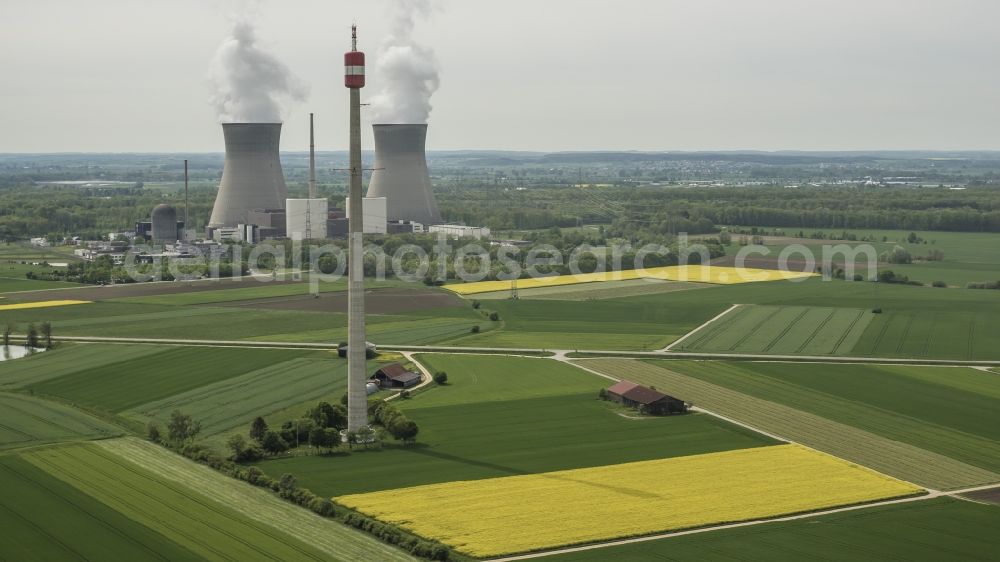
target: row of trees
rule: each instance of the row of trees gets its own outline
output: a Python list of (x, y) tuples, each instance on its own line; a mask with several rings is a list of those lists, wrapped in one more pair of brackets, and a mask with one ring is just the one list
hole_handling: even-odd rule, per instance
[[(52, 324), (47, 321), (40, 324), (40, 329), (36, 327), (34, 323), (29, 324), (25, 335), (24, 346), (31, 348), (41, 348), (50, 349), (54, 346)], [(2, 343), (5, 347), (11, 345), (12, 336), (16, 328), (14, 324), (8, 324), (4, 326), (2, 334)]]

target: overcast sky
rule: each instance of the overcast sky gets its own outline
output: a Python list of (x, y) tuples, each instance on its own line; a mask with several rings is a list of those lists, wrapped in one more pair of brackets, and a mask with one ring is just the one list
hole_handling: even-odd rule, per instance
[[(428, 145), (430, 149), (579, 150), (826, 149), (1000, 149), (1000, 1), (984, 0), (443, 0), (415, 32), (421, 43), (433, 49), (440, 64), (441, 86), (432, 99)], [(1, 0), (0, 5), (0, 152), (176, 152), (222, 151), (222, 136), (206, 79), (211, 57), (230, 29), (231, 13), (253, 10), (261, 43), (310, 87), (309, 99), (292, 107), (285, 121), (282, 150), (305, 150), (308, 145), (308, 112), (316, 112), (318, 147), (321, 151), (347, 148), (347, 91), (342, 84), (342, 53), (348, 48), (350, 23), (358, 22), (361, 48), (369, 52), (369, 66), (388, 25), (385, 0), (290, 0), (253, 3), (217, 0)], [(377, 87), (370, 78), (363, 95), (372, 95)]]

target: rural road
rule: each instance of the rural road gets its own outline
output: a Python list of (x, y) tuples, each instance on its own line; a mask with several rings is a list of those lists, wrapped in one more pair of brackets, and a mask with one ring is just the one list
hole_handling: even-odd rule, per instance
[[(476, 353), (530, 355), (549, 354), (554, 358), (566, 358), (571, 354), (577, 354), (579, 358), (602, 357), (669, 358), (701, 360), (727, 359), (761, 361), (821, 363), (901, 364), (919, 366), (949, 366), (1000, 367), (1000, 360), (988, 361), (920, 359), (873, 357), (786, 355), (657, 351), (585, 350), (442, 346), (424, 345), (378, 345), (381, 350), (403, 352)], [(241, 340), (169, 339), (84, 336), (53, 336), (55, 341), (102, 343), (143, 343), (147, 344), (232, 347), (302, 349), (336, 349), (337, 343), (280, 342)]]

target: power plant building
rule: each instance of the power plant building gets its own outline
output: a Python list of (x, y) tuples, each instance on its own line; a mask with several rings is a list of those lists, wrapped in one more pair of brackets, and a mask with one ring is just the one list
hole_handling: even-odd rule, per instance
[(373, 124), (375, 152), (375, 163), (367, 193), (368, 198), (387, 198), (387, 220), (392, 221), (410, 221), (428, 225), (442, 222), (430, 181), (425, 152), (427, 125), (423, 124)]
[[(363, 221), (363, 234), (387, 234), (387, 214), (388, 202), (386, 197), (362, 197)], [(347, 219), (350, 220), (350, 197), (346, 198)]]
[(443, 233), (448, 236), (454, 238), (474, 238), (476, 239), (489, 238), (491, 234), (489, 227), (476, 227), (460, 225), (433, 225), (428, 228), (428, 233)]
[(177, 212), (172, 206), (165, 204), (159, 204), (153, 208), (150, 219), (148, 233), (151, 240), (154, 244), (165, 244), (178, 242), (179, 234), (183, 227), (183, 223), (177, 222)]
[(315, 199), (287, 199), (285, 208), (286, 226), (286, 236), (290, 238), (313, 239), (327, 238), (328, 200), (324, 198)]
[(226, 150), (223, 174), (215, 204), (208, 224), (209, 228), (230, 227), (251, 223), (250, 212), (254, 210), (283, 210), (287, 196), (287, 188), (283, 175), (279, 154), (281, 123), (223, 123), (223, 129)]

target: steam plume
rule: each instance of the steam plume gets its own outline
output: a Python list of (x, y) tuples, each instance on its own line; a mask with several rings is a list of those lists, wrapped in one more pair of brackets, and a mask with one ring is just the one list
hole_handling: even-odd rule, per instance
[(385, 38), (378, 50), (374, 67), (375, 83), (382, 85), (380, 91), (370, 100), (375, 123), (398, 123), (417, 124), (426, 123), (432, 108), (430, 98), (439, 86), (439, 74), (437, 62), (432, 50), (417, 44), (413, 38), (413, 32), (417, 18), (430, 14), (429, 0), (393, 0), (391, 14), (393, 25), (389, 36)]
[(290, 72), (286, 65), (258, 46), (254, 26), (249, 21), (239, 20), (234, 23), (231, 33), (218, 48), (211, 63), (209, 78), (214, 91), (210, 99), (216, 109), (220, 122), (281, 122), (283, 112), (290, 103), (304, 100), (308, 95), (308, 88)]

